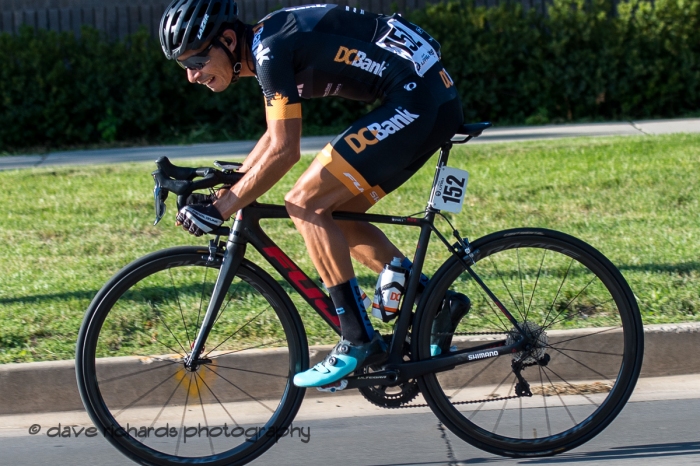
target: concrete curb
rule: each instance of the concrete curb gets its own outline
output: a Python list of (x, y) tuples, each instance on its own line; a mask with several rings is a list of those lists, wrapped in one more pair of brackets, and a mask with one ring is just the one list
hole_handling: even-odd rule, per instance
[[(227, 142), (172, 146), (154, 146), (91, 150), (53, 152), (44, 155), (0, 156), (0, 170), (18, 169), (67, 165), (104, 164), (131, 162), (155, 161), (158, 157), (165, 155), (174, 160), (204, 158), (208, 160), (245, 157), (255, 145), (257, 141), (232, 141)], [(491, 127), (470, 144), (509, 142), (575, 137), (650, 135), (681, 133), (700, 133), (700, 119), (673, 119), (671, 120), (658, 120), (556, 125), (517, 127)], [(323, 136), (303, 137), (301, 141), (301, 153), (318, 153), (335, 135)]]
[[(0, 365), (0, 393), (5, 401), (0, 404), (0, 415), (22, 414), (79, 410), (83, 407), (77, 390), (74, 361), (28, 363)], [(700, 347), (700, 323), (645, 325), (645, 354), (641, 377), (657, 377), (700, 373), (700, 352), (691, 350)], [(256, 350), (229, 356), (221, 364), (245, 364), (246, 369), (267, 372), (285, 373), (285, 368), (280, 366), (279, 350)], [(606, 340), (610, 338), (610, 333), (601, 333), (590, 336), (601, 329), (584, 329), (549, 332), (550, 342), (563, 339), (571, 339), (578, 335), (589, 334), (590, 338), (585, 338), (586, 346), (576, 348), (596, 350), (607, 347)], [(273, 383), (249, 377), (237, 379), (238, 385), (249, 393), (254, 393), (260, 398), (278, 393), (285, 381)], [(157, 364), (169, 364), (134, 358), (109, 358), (102, 367), (116, 375), (133, 372), (135, 367), (151, 364), (157, 369)], [(113, 399), (136, 399), (138, 386), (125, 390), (122, 384), (118, 392), (103, 392), (103, 396)], [(312, 365), (321, 360), (331, 347), (312, 347), (311, 354)], [(500, 381), (482, 375), (474, 381), (474, 385), (489, 385)], [(241, 393), (231, 389), (226, 395), (229, 400), (234, 401), (242, 397)], [(315, 390), (307, 390), (307, 397), (327, 396)], [(460, 346), (477, 338), (464, 338), (455, 343)], [(216, 390), (226, 390), (226, 384), (222, 381)], [(498, 364), (509, 364), (509, 360), (501, 358)], [(602, 361), (598, 359), (596, 368), (604, 371), (600, 365)], [(565, 377), (575, 376), (571, 374), (560, 374)], [(347, 394), (357, 394), (353, 389)], [(571, 366), (571, 371), (578, 370)]]

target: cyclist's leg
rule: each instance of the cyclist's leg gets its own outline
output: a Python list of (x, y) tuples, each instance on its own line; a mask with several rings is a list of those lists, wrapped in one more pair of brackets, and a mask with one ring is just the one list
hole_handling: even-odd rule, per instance
[[(434, 70), (433, 77), (418, 84), (412, 83), (387, 96), (383, 104), (356, 122), (328, 145), (300, 178), (285, 198), (288, 212), (304, 239), (311, 258), (319, 273), (326, 283), (339, 315), (343, 337), (349, 339), (350, 349), (343, 341), (323, 363), (295, 377), (295, 385), (318, 386), (338, 380), (353, 371), (373, 349), (372, 345), (377, 339), (362, 304), (350, 257), (349, 243), (342, 230), (332, 218), (332, 212), (362, 193), (372, 204), (404, 182), (423, 164), (432, 151), (451, 136), (462, 121), (461, 107), (455, 90), (449, 86), (433, 89), (437, 83), (442, 86), (444, 81), (437, 76), (438, 70)], [(377, 231), (364, 229), (364, 233), (376, 236)], [(340, 360), (342, 369), (335, 365)]]
[(295, 386), (316, 387), (333, 383), (350, 374), (370, 356), (384, 350), (383, 343), (374, 331), (364, 308), (350, 258), (349, 247), (341, 229), (332, 217), (332, 212), (355, 195), (350, 191), (319, 162), (315, 160), (285, 198), (287, 209), (298, 230), (304, 238), (310, 257), (327, 286), (340, 320), (343, 339), (325, 360), (307, 371), (297, 374), (294, 378)]
[[(351, 256), (356, 260), (376, 273), (380, 273), (384, 265), (388, 263), (395, 257), (404, 258), (404, 254), (393, 244), (380, 228), (368, 222), (354, 221), (336, 221), (349, 245)], [(339, 211), (364, 213), (373, 205), (370, 201), (360, 194), (339, 207)]]

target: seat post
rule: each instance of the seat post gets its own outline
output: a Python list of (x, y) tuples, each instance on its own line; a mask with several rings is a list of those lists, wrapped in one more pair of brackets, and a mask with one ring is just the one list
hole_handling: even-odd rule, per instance
[(438, 166), (442, 166), (446, 165), (448, 160), (450, 151), (454, 144), (450, 141), (448, 141), (441, 147), (440, 151), (440, 155), (438, 161)]
[(438, 180), (440, 175), (441, 168), (447, 165), (448, 160), (450, 151), (453, 145), (452, 141), (447, 141), (442, 145), (440, 149), (440, 153), (436, 167), (433, 181), (431, 191), (430, 199), (433, 199), (434, 193), (436, 189)]

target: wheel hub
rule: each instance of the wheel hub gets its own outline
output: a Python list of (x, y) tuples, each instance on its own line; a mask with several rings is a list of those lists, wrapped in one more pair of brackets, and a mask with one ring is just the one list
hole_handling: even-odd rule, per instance
[[(541, 360), (545, 357), (546, 350), (548, 343), (548, 336), (542, 327), (530, 321), (525, 321), (519, 324), (525, 335), (527, 342), (524, 350), (513, 354), (513, 362), (520, 364), (534, 364)], [(506, 340), (506, 345), (510, 345), (516, 342), (520, 338), (520, 333), (516, 328), (512, 328)]]

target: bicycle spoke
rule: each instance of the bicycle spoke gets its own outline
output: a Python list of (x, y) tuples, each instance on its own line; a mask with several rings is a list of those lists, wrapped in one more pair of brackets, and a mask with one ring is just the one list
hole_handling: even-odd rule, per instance
[(203, 302), (204, 302), (206, 280), (208, 273), (209, 267), (205, 267), (205, 271), (204, 276), (202, 283), (202, 287), (200, 295), (200, 303), (195, 327), (197, 330), (200, 326), (200, 320)]
[(504, 278), (498, 269), (491, 256), (488, 257), (493, 267), (496, 272), (496, 275), (500, 278), (502, 283), (511, 299), (517, 310), (520, 315), (520, 317), (524, 319), (524, 316), (510, 290), (506, 283)]
[[(176, 342), (181, 348), (186, 355), (187, 351), (184, 347), (179, 340), (171, 330), (162, 317), (157, 311), (151, 300), (149, 304), (156, 317), (160, 320), (173, 338)], [(167, 348), (172, 350), (169, 346), (163, 345)], [(174, 352), (179, 354), (176, 350)]]
[(565, 340), (559, 341), (555, 344), (560, 344), (580, 339), (598, 335), (601, 334), (614, 330), (621, 328), (622, 327), (610, 327), (598, 332), (593, 333), (580, 336)]
[(197, 375), (200, 379), (202, 383), (206, 386), (211, 394), (216, 400), (232, 421), (236, 427), (240, 427), (240, 426), (216, 395), (203, 378), (197, 372)]
[(236, 350), (232, 350), (232, 351), (219, 354), (220, 355), (213, 356), (209, 359), (217, 359), (223, 356), (233, 354), (251, 349), (254, 349), (281, 342), (285, 341), (284, 339), (280, 339), (272, 342), (268, 342), (258, 345)]
[(483, 289), (479, 288), (483, 300), (487, 303), (492, 312), (497, 318), (500, 324), (501, 325), (497, 325), (486, 316), (482, 317), (489, 322), (489, 323), (495, 327), (501, 327), (499, 328), (507, 332), (508, 332), (509, 328), (503, 321), (500, 310), (496, 310), (493, 305), (490, 299), (486, 294)]
[(180, 433), (178, 434), (178, 438), (175, 451), (175, 454), (177, 457), (179, 450), (181, 436), (184, 432), (184, 421), (187, 409), (188, 399), (189, 401), (189, 395), (191, 388), (192, 378), (190, 374), (189, 386), (188, 387), (184, 405), (183, 408), (183, 412), (181, 420), (180, 429)]
[(544, 319), (543, 320), (543, 326), (546, 325), (547, 320), (551, 314), (557, 299), (565, 282), (567, 278), (574, 260), (575, 259), (571, 258), (565, 274), (560, 284), (556, 294)]
[[(202, 411), (202, 413), (204, 420), (205, 425), (208, 429), (209, 425), (207, 418), (202, 398), (197, 375), (199, 374), (195, 373), (194, 379), (200, 404)], [(210, 435), (206, 435), (210, 445), (211, 454), (213, 455), (215, 454), (212, 439)]]
[(183, 380), (186, 378), (182, 377), (179, 381), (177, 385), (173, 390), (170, 395), (161, 408), (158, 414), (154, 419), (150, 425), (150, 427), (153, 427), (165, 409), (165, 408), (170, 402), (172, 398), (175, 394), (181, 385)]
[[(582, 392), (576, 387), (563, 378), (553, 370), (549, 367), (545, 366), (542, 366), (546, 376), (546, 370), (548, 370), (554, 374), (554, 375), (571, 388), (576, 391), (594, 406), (598, 407), (599, 405), (589, 398), (586, 394)], [(553, 385), (553, 387), (558, 394), (558, 391)]]
[(114, 414), (115, 419), (119, 415), (133, 406), (154, 391), (166, 382), (172, 377), (178, 373), (174, 373), (169, 375), (159, 383), (155, 386), (142, 395), (132, 402)]
[(583, 289), (580, 290), (554, 318), (552, 322), (547, 326), (545, 321), (543, 324), (543, 328), (546, 329), (552, 326), (556, 320), (565, 310), (569, 309), (569, 307), (596, 279), (598, 277), (593, 276)]
[(552, 345), (547, 344), (546, 347), (553, 349), (557, 351), (569, 351), (586, 353), (603, 355), (612, 356), (620, 356), (620, 357), (624, 356), (623, 354), (613, 353), (598, 351), (584, 350), (578, 349), (562, 348), (558, 348), (553, 345)]
[(192, 342), (189, 336), (188, 327), (185, 321), (184, 314), (180, 300), (179, 294), (175, 289), (174, 279), (172, 275), (172, 268), (168, 268), (169, 273), (171, 280), (172, 287), (175, 292), (175, 294), (180, 312), (184, 328), (186, 333), (188, 344), (191, 348)]
[[(498, 390), (506, 381), (512, 374), (508, 372), (504, 378), (491, 393), (491, 396), (496, 395)], [(482, 402), (469, 418), (471, 420), (481, 409), (485, 404), (487, 402)]]
[(288, 375), (282, 375), (263, 372), (251, 370), (228, 366), (218, 365), (218, 364), (214, 367), (233, 370), (250, 373), (264, 375), (279, 378), (288, 379)]
[(543, 252), (541, 262), (537, 274), (528, 305), (525, 315), (525, 322), (527, 320), (534, 296), (537, 287), (539, 282), (539, 279), (547, 252), (547, 249), (544, 249)]
[(489, 363), (470, 379), (464, 384), (455, 392), (451, 395), (452, 398), (456, 397), (460, 392), (472, 382), (480, 375), (485, 371), (493, 364), (496, 362), (497, 358), (493, 358)]
[(523, 437), (523, 426), (522, 397), (518, 397), (519, 403), (519, 438), (522, 439)]
[[(565, 403), (556, 387), (549, 377), (543, 367), (543, 372), (545, 376), (549, 382), (552, 388), (552, 389), (559, 399), (562, 405), (566, 411), (570, 418), (574, 426), (578, 425), (575, 419), (570, 411), (568, 407)], [(544, 366), (539, 366), (542, 367)]]
[(168, 367), (173, 364), (178, 364), (177, 362), (169, 361), (162, 361), (168, 363), (168, 365), (162, 365), (157, 367), (153, 367), (126, 374), (113, 377), (109, 379), (99, 380), (98, 379), (98, 383), (103, 384), (130, 377), (136, 375), (145, 373)]
[(272, 413), (275, 411), (269, 407), (259, 400), (232, 382), (228, 380), (228, 379), (217, 372), (213, 370), (207, 366), (203, 366), (209, 370), (222, 379), (234, 387), (259, 404)]
[(216, 318), (214, 324), (215, 325), (228, 307), (228, 306), (233, 299), (235, 297), (239, 294), (237, 292), (240, 287), (241, 287), (244, 282), (245, 281), (239, 281), (239, 282), (235, 287), (233, 290), (229, 291), (229, 298), (223, 308), (221, 309)]
[(547, 404), (543, 381), (542, 376), (543, 372), (541, 366), (537, 365), (540, 379), (542, 396), (544, 406), (548, 432), (548, 436), (552, 435), (550, 423), (549, 412)]
[(516, 254), (518, 265), (518, 274), (520, 283), (521, 295), (521, 300), (523, 307), (525, 306), (524, 289), (524, 287), (522, 275), (522, 271), (519, 251), (520, 253), (520, 248), (516, 248)]
[(606, 376), (595, 370), (591, 368), (587, 365), (569, 355), (566, 354), (560, 350), (552, 347), (552, 349), (553, 349), (559, 353), (586, 368), (597, 375), (598, 375), (609, 381), (614, 382), (614, 381), (610, 379)]
[[(233, 333), (220, 343), (211, 350), (206, 353), (204, 357), (206, 357), (222, 345), (231, 338), (240, 332), (252, 322), (265, 312), (271, 308), (268, 307), (262, 311), (254, 317), (247, 322)], [(225, 354), (230, 354), (229, 352)]]
[[(505, 399), (502, 407), (500, 412), (493, 430), (494, 433), (496, 433), (506, 406), (509, 400), (510, 399)], [(510, 397), (512, 393), (514, 386), (515, 383), (517, 383), (517, 377), (516, 379), (514, 375), (514, 382), (511, 386), (508, 392), (507, 397)]]
[[(614, 298), (610, 298), (608, 301), (594, 305), (591, 309), (597, 309), (601, 308), (609, 303), (614, 301)], [(566, 316), (561, 319), (552, 321), (553, 322), (549, 324), (548, 328), (550, 327), (566, 320)]]

